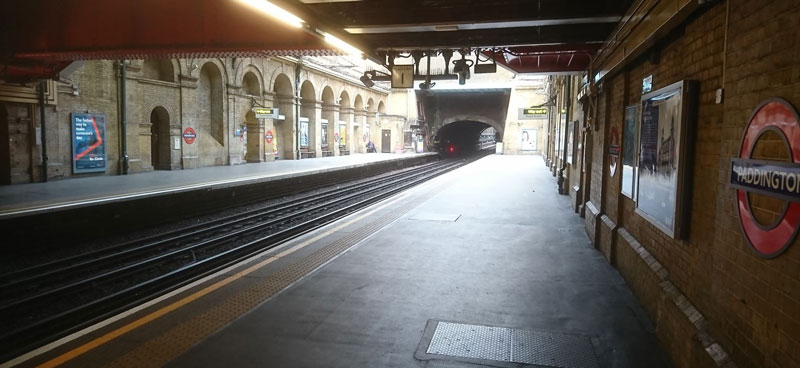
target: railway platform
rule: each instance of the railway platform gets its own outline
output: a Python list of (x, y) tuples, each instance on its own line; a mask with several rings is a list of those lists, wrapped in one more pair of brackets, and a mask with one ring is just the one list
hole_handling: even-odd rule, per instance
[(477, 367), (557, 366), (562, 367), (670, 367), (670, 363), (657, 342), (652, 324), (621, 276), (605, 260), (588, 239), (581, 220), (570, 210), (568, 197), (558, 195), (541, 157), (491, 155), (367, 208), (117, 316), (0, 366), (85, 367), (189, 367)]
[(299, 160), (291, 160), (230, 166), (217, 166), (175, 171), (156, 171), (126, 175), (89, 177), (0, 187), (0, 230), (19, 239), (28, 239), (32, 242), (48, 242), (47, 234), (63, 238), (79, 239), (87, 232), (87, 224), (97, 224), (90, 226), (93, 235), (107, 235), (185, 218), (191, 215), (244, 204), (250, 201), (280, 197), (319, 186), (360, 178), (394, 169), (420, 164), (436, 158), (435, 153), (415, 154), (382, 154), (378, 153)]

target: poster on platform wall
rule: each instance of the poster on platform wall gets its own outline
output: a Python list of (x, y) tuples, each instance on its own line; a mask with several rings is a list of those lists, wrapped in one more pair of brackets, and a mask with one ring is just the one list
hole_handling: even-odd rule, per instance
[(346, 146), (346, 138), (347, 128), (345, 124), (340, 124), (339, 127), (339, 145), (342, 146)]
[(521, 151), (535, 151), (537, 148), (537, 129), (523, 129), (521, 136)]
[(685, 167), (688, 162), (686, 152), (689, 145), (687, 141), (690, 115), (689, 111), (693, 111), (694, 89), (688, 81), (682, 81), (644, 95), (641, 101), (641, 121), (638, 146), (639, 156), (636, 186), (636, 212), (675, 239), (683, 237), (684, 203), (683, 184), (687, 175)]
[(321, 126), (321, 146), (324, 147), (328, 147), (328, 131), (327, 133), (328, 128), (328, 124), (326, 123), (322, 123)]
[(575, 128), (576, 126), (575, 121), (571, 121), (568, 123), (567, 132), (568, 135), (567, 140), (567, 146), (566, 151), (567, 158), (566, 160), (568, 164), (573, 164), (574, 145), (575, 135)]
[(626, 196), (635, 200), (633, 196), (635, 189), (635, 172), (636, 170), (634, 161), (637, 144), (635, 140), (637, 135), (636, 132), (637, 109), (637, 105), (625, 107), (622, 146), (622, 180), (621, 193)]
[(107, 161), (105, 140), (106, 116), (102, 114), (72, 113), (71, 118), (72, 157), (73, 169), (73, 173), (105, 172), (107, 167)]
[(309, 122), (307, 121), (301, 121), (300, 124), (299, 138), (300, 142), (300, 147), (303, 148), (308, 148), (309, 144)]

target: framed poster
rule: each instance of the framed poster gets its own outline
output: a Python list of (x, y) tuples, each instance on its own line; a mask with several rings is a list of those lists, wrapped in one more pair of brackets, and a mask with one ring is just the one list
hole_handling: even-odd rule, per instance
[(685, 237), (685, 207), (684, 189), (690, 170), (688, 166), (688, 152), (691, 147), (689, 131), (690, 121), (694, 116), (695, 86), (691, 81), (681, 81), (642, 96), (640, 113), (641, 121), (639, 132), (636, 189), (636, 212), (674, 239)]
[(328, 134), (327, 136), (328, 124), (324, 121), (321, 125), (321, 146), (324, 147), (328, 147)]
[(635, 200), (634, 193), (635, 193), (636, 181), (635, 153), (637, 145), (636, 141), (637, 133), (637, 127), (636, 122), (638, 109), (638, 105), (632, 105), (625, 108), (623, 128), (622, 151), (622, 178), (621, 193), (626, 196)]
[(521, 151), (535, 151), (537, 148), (537, 139), (538, 139), (537, 135), (538, 131), (535, 129), (523, 129), (521, 136)]
[(568, 164), (573, 164), (574, 146), (574, 142), (576, 134), (575, 135), (576, 121), (572, 121), (568, 125), (567, 132), (568, 136), (567, 139), (567, 151), (566, 155)]
[(339, 145), (342, 146), (346, 146), (346, 136), (347, 128), (345, 124), (340, 124), (339, 127)]
[(309, 122), (307, 121), (302, 121), (301, 119), (300, 124), (299, 139), (301, 148), (308, 148), (309, 144)]
[(105, 141), (106, 120), (106, 116), (102, 114), (72, 113), (71, 118), (72, 155), (73, 173), (105, 172), (107, 167), (107, 161)]

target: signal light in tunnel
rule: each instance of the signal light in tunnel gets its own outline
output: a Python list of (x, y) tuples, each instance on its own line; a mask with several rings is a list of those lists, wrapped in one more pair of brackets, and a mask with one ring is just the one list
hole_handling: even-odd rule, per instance
[(455, 147), (452, 145), (451, 144), (448, 148), (448, 152), (450, 153), (454, 153), (455, 151)]

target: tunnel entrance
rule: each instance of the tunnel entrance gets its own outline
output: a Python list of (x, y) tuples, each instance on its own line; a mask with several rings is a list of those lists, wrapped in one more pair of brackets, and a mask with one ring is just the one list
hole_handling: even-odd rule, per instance
[(435, 150), (442, 151), (451, 154), (457, 154), (474, 152), (481, 149), (490, 147), (495, 143), (497, 134), (495, 128), (486, 123), (478, 121), (463, 120), (453, 122), (443, 126), (436, 132), (434, 142), (438, 141), (438, 145), (434, 147)]

